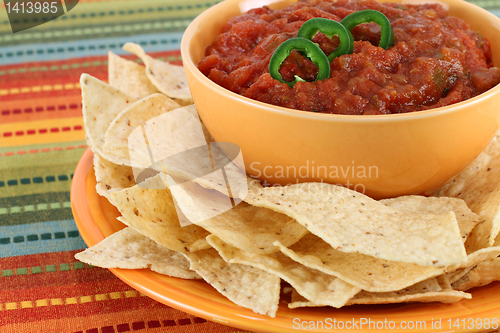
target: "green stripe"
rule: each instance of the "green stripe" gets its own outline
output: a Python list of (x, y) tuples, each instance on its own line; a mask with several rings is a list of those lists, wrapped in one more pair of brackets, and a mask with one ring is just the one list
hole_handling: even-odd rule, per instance
[(73, 219), (70, 203), (70, 192), (56, 192), (54, 193), (46, 193), (5, 198), (0, 198), (0, 226), (16, 225), (29, 224), (48, 221), (59, 221)]
[[(158, 12), (165, 12), (172, 13), (182, 11), (191, 11), (196, 12), (208, 8), (215, 4), (214, 2), (209, 2), (205, 3), (201, 3), (182, 5), (163, 5), (146, 7), (142, 6), (136, 8), (125, 10), (118, 8), (114, 10), (102, 11), (84, 12), (76, 14), (68, 14), (58, 20), (65, 20), (90, 19), (98, 17), (101, 20), (108, 20), (117, 17), (126, 20), (128, 16), (132, 16), (136, 17), (140, 14), (154, 15)], [(9, 24), (8, 19), (1, 22), (5, 25)], [(38, 18), (34, 16), (33, 20), (38, 20)]]
[(52, 210), (56, 209), (71, 208), (71, 201), (66, 201), (62, 203), (58, 202), (42, 203), (20, 206), (4, 207), (0, 207), (0, 215), (19, 214), (26, 212), (32, 212), (41, 211)]
[[(16, 178), (23, 178), (35, 176), (43, 176), (36, 171), (40, 168), (54, 166), (64, 164), (71, 164), (72, 166), (79, 161), (85, 150), (84, 148), (79, 148), (71, 143), (57, 143), (45, 148), (49, 148), (52, 150), (45, 152), (42, 151), (43, 148), (35, 148), (39, 149), (39, 153), (29, 153), (31, 150), (36, 149), (29, 146), (3, 148), (1, 153), (11, 152), (16, 154), (13, 156), (4, 156), (0, 157), (0, 180)], [(57, 169), (52, 170), (58, 170), (58, 174), (70, 174), (74, 169), (68, 169), (70, 172)], [(8, 171), (12, 172), (12, 169), (19, 169), (14, 171), (18, 176), (8, 176)], [(26, 172), (26, 169), (34, 169), (33, 175), (31, 172)], [(27, 154), (17, 154), (21, 151), (25, 151)], [(75, 147), (74, 149), (65, 149), (70, 146)], [(54, 150), (54, 148), (60, 148), (63, 150)], [(50, 172), (44, 175), (50, 175), (54, 171)], [(23, 172), (16, 172), (21, 169), (23, 169)]]
[(36, 30), (30, 33), (20, 34), (5, 33), (0, 35), (0, 44), (7, 46), (35, 43), (56, 41), (58, 42), (94, 38), (101, 38), (119, 36), (124, 36), (134, 34), (157, 33), (161, 32), (166, 33), (171, 32), (184, 31), (195, 16), (187, 18), (172, 18), (168, 20), (158, 18), (144, 19), (143, 21), (125, 22), (112, 24), (99, 22), (100, 24), (95, 23), (90, 26), (73, 26), (69, 29), (62, 30), (58, 28), (41, 32)]
[(80, 262), (75, 262), (71, 263), (62, 263), (58, 265), (35, 266), (31, 267), (26, 267), (14, 269), (6, 269), (1, 271), (0, 277), (6, 277), (26, 275), (49, 273), (60, 271), (65, 271), (78, 270), (90, 268), (95, 266), (90, 265)]
[[(77, 149), (77, 147), (82, 145), (86, 145), (86, 140), (80, 140), (78, 141), (74, 141), (54, 143), (38, 144), (19, 146), (4, 147), (0, 147), (0, 154), (4, 155), (4, 154), (8, 152), (12, 152), (16, 153), (20, 151), (24, 151), (28, 152), (31, 150), (35, 150), (37, 149), (41, 151), (43, 149), (48, 148), (51, 150), (54, 148), (63, 148), (63, 150), (66, 150), (66, 147), (73, 147), (77, 150), (80, 150), (80, 155), (82, 148)], [(8, 159), (15, 158), (14, 156), (0, 156), (0, 168), (4, 162), (10, 163)], [(35, 155), (46, 154), (44, 153), (38, 153)]]
[[(66, 164), (59, 164), (48, 167), (28, 168), (23, 168), (12, 170), (8, 170), (4, 172), (5, 176), (4, 180), (0, 180), (0, 198), (11, 197), (32, 194), (51, 192), (55, 192), (70, 191), (72, 173), (76, 167), (76, 163), (68, 163)], [(59, 175), (54, 175), (54, 169), (58, 170)], [(26, 176), (33, 174), (31, 178)], [(67, 177), (65, 181), (63, 177)]]
[(51, 192), (39, 194), (28, 195), (18, 196), (14, 197), (0, 198), (0, 207), (7, 208), (18, 206), (33, 205), (41, 204), (46, 203), (57, 202), (61, 203), (63, 202), (70, 201), (70, 194), (69, 190), (64, 192)]
[(70, 189), (72, 175), (80, 158), (83, 153), (82, 149), (73, 150), (53, 151), (44, 153), (12, 156), (0, 159), (0, 173), (2, 178), (0, 180), (0, 198), (40, 193), (69, 191)]

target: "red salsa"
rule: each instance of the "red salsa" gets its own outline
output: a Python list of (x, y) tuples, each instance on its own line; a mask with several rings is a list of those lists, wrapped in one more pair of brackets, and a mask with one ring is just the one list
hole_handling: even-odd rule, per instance
[[(489, 42), (462, 20), (448, 15), (446, 10), (439, 4), (412, 5), (391, 3), (378, 3), (373, 0), (360, 1), (356, 0), (346, 1), (311, 0), (302, 1), (280, 10), (275, 10), (265, 7), (251, 10), (247, 13), (233, 18), (224, 26), (221, 33), (207, 49), (198, 67), (209, 78), (226, 89), (256, 100), (276, 105), (300, 110), (340, 114), (390, 114), (417, 111), (453, 104), (475, 96), (491, 88), (500, 82), (500, 69), (493, 67)], [(314, 82), (319, 68), (298, 51), (294, 51), (284, 60), (279, 72), (285, 81), (293, 81), (296, 75), (310, 82), (298, 82), (292, 87), (271, 77), (268, 68), (271, 55), (281, 43), (296, 36), (303, 23), (312, 18), (319, 17), (340, 21), (349, 14), (364, 9), (378, 10), (388, 17), (394, 30), (396, 44), (386, 50), (378, 46), (380, 37), (380, 26), (374, 23), (361, 24), (352, 30), (355, 43), (353, 53), (334, 58), (330, 64), (330, 78)], [(331, 39), (319, 32), (313, 39), (326, 54), (330, 54), (340, 43), (336, 35)]]

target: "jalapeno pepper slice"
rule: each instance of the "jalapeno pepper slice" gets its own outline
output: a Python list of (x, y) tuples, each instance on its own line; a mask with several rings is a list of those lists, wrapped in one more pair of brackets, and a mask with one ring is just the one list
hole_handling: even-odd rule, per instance
[(295, 75), (295, 80), (291, 82), (284, 81), (281, 74), (278, 72), (283, 62), (290, 54), (292, 50), (302, 51), (319, 69), (318, 74), (315, 81), (327, 79), (330, 75), (330, 63), (327, 57), (317, 44), (308, 39), (297, 37), (288, 40), (284, 42), (276, 49), (269, 62), (269, 72), (272, 77), (280, 82), (288, 84), (291, 87), (299, 81), (305, 81), (305, 80)]
[(345, 17), (340, 23), (346, 27), (350, 31), (355, 27), (360, 24), (364, 23), (373, 22), (377, 24), (381, 27), (381, 36), (379, 44), (379, 47), (386, 49), (394, 45), (395, 41), (394, 31), (392, 27), (388, 18), (382, 13), (378, 11), (374, 10), (364, 10), (355, 12)]
[(299, 30), (297, 36), (312, 40), (312, 39), (319, 31), (326, 35), (328, 38), (332, 38), (334, 35), (338, 35), (340, 42), (339, 46), (328, 56), (328, 60), (331, 61), (336, 57), (346, 54), (352, 53), (354, 48), (354, 41), (351, 32), (344, 26), (338, 22), (324, 18), (312, 18), (304, 23)]

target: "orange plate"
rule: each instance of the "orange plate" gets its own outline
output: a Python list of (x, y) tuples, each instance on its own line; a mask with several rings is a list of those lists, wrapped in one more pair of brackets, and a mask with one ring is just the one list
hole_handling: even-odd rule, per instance
[[(282, 302), (275, 319), (256, 314), (252, 311), (238, 306), (229, 301), (208, 284), (199, 280), (185, 280), (164, 276), (146, 269), (136, 270), (110, 269), (113, 274), (135, 289), (162, 303), (203, 318), (227, 325), (259, 332), (311, 332), (310, 328), (317, 332), (335, 332), (358, 327), (363, 331), (377, 328), (378, 332), (410, 329), (414, 332), (429, 332), (444, 331), (451, 332), (492, 331), (500, 329), (500, 320), (493, 317), (500, 317), (500, 283), (495, 283), (473, 290), (473, 299), (451, 304), (440, 303), (350, 306), (341, 309), (325, 308), (307, 308), (290, 310)], [(87, 245), (92, 246), (125, 226), (115, 219), (120, 214), (105, 198), (98, 195), (95, 190), (96, 181), (92, 165), (93, 153), (88, 149), (80, 161), (75, 172), (71, 192), (71, 201), (74, 218), (81, 234)], [(435, 323), (441, 318), (441, 328)], [(488, 320), (489, 326), (485, 327)]]

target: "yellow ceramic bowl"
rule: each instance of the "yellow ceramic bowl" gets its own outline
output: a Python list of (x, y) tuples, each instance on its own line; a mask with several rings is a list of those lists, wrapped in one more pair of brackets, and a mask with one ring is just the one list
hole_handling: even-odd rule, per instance
[[(465, 168), (485, 147), (499, 128), (500, 114), (500, 85), (476, 97), (454, 105), (430, 110), (404, 114), (369, 116), (328, 115), (295, 110), (271, 105), (249, 99), (229, 91), (212, 82), (197, 69), (196, 65), (203, 57), (205, 48), (211, 44), (229, 18), (245, 12), (252, 8), (268, 5), (273, 8), (282, 8), (295, 1), (289, 0), (227, 0), (204, 12), (194, 20), (186, 30), (182, 41), (181, 50), (190, 89), (200, 116), (216, 141), (236, 143), (241, 148), (247, 173), (271, 184), (283, 184), (310, 181), (322, 181), (335, 184), (343, 184), (376, 198), (390, 197), (406, 194), (420, 194), (435, 189)], [(475, 5), (459, 0), (440, 0), (450, 14), (466, 21), (491, 42), (494, 63), (500, 66), (500, 19)], [(416, 0), (394, 2), (416, 4)]]

